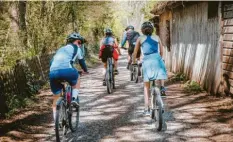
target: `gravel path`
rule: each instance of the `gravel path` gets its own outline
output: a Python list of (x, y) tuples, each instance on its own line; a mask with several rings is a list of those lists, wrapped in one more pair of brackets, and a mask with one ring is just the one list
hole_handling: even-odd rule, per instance
[[(129, 81), (129, 72), (126, 68), (126, 53), (123, 55), (119, 61), (119, 69), (120, 73), (116, 78), (116, 90), (111, 94), (107, 94), (106, 86), (102, 86), (102, 66), (90, 70), (90, 74), (82, 77), (82, 87), (80, 95), (81, 104), (80, 121), (79, 130), (75, 133), (69, 133), (66, 141), (82, 141), (93, 142), (97, 141), (104, 142), (127, 141), (134, 142), (139, 141), (152, 142), (168, 141), (172, 142), (189, 141), (208, 141), (212, 142), (217, 141), (233, 141), (233, 104), (231, 99), (227, 98), (216, 98), (209, 96), (205, 93), (196, 94), (196, 95), (184, 93), (179, 83), (168, 85), (167, 97), (164, 100), (166, 109), (164, 115), (165, 121), (163, 130), (160, 133), (155, 130), (154, 122), (150, 118), (143, 115), (143, 84), (141, 83), (136, 84)], [(41, 108), (41, 113), (37, 114), (38, 112), (33, 113), (34, 118), (26, 118), (31, 116), (27, 116), (24, 121), (16, 123), (15, 121), (6, 121), (0, 123), (0, 134), (2, 128), (6, 127), (6, 124), (10, 124), (14, 123), (21, 127), (11, 127), (8, 129), (2, 129), (5, 131), (0, 136), (0, 141), (55, 141), (55, 134), (53, 128), (53, 124), (51, 116), (51, 111), (48, 107), (52, 100), (48, 100), (43, 103), (48, 105)], [(26, 120), (34, 121), (26, 125), (22, 124)], [(49, 94), (48, 91), (43, 94)], [(25, 127), (31, 128), (26, 130)]]

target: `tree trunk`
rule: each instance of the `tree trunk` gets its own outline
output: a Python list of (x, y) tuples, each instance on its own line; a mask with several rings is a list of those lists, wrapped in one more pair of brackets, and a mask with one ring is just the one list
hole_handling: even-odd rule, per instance
[(27, 34), (26, 19), (26, 6), (27, 2), (25, 1), (19, 1), (18, 9), (19, 11), (19, 22), (20, 34), (20, 38), (21, 36), (23, 46), (27, 48)]

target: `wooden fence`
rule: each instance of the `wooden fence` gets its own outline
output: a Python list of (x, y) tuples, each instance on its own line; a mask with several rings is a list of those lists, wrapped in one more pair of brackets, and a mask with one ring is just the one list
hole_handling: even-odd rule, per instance
[(9, 106), (13, 97), (15, 98), (22, 99), (29, 97), (38, 91), (38, 87), (45, 83), (47, 81), (48, 77), (49, 67), (49, 63), (51, 59), (53, 54), (47, 54), (49, 55), (36, 56), (30, 59), (22, 60), (17, 62), (16, 66), (10, 70), (4, 71), (0, 71), (0, 117), (3, 117), (10, 110)]

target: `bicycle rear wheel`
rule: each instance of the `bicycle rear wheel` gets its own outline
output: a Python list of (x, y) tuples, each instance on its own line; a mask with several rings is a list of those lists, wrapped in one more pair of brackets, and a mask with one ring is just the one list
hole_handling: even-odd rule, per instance
[(70, 105), (69, 110), (69, 125), (72, 132), (73, 132), (77, 131), (79, 122), (79, 116), (80, 108), (81, 107), (77, 106)]
[(107, 60), (107, 66), (106, 77), (106, 81), (107, 91), (110, 95), (112, 93), (113, 85), (112, 81), (113, 81), (112, 73), (113, 74), (112, 60), (113, 59), (109, 58)]
[(139, 74), (138, 75), (139, 72), (139, 68), (140, 67), (136, 66), (134, 68), (134, 76), (135, 80), (134, 78), (136, 84), (137, 82), (138, 84), (138, 80)]
[(66, 132), (66, 111), (65, 113), (66, 109), (65, 104), (63, 100), (63, 98), (60, 98), (58, 101), (58, 103), (56, 107), (56, 110), (55, 125), (56, 141), (58, 142), (62, 141)]
[(159, 98), (158, 100), (158, 96), (161, 95), (160, 92), (159, 88), (158, 90), (157, 88), (156, 91), (155, 90), (157, 97), (156, 95), (155, 104), (155, 118), (154, 116), (155, 120), (155, 125), (157, 130), (160, 131), (162, 130), (163, 120), (163, 109), (162, 104), (160, 100)]
[(134, 80), (133, 67), (132, 65), (129, 66), (130, 72), (130, 81), (133, 81)]

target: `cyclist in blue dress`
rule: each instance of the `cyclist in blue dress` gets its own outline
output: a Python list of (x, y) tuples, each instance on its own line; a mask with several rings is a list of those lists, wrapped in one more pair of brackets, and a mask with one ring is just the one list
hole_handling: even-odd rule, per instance
[[(53, 96), (53, 106), (52, 104), (53, 112), (54, 119), (55, 121), (56, 107), (56, 103), (62, 91), (62, 87), (63, 87), (60, 81), (67, 81), (72, 87), (72, 104), (76, 106), (79, 105), (79, 101), (77, 97), (79, 93), (80, 83), (79, 74), (77, 70), (73, 67), (73, 64), (79, 62), (83, 59), (82, 54), (81, 46), (83, 43), (83, 37), (78, 33), (73, 33), (68, 36), (67, 41), (67, 45), (64, 46), (57, 50), (56, 54), (53, 57), (50, 64), (50, 71), (49, 76), (51, 89), (54, 95)], [(87, 70), (83, 68), (85, 68), (85, 61), (84, 63), (84, 67), (82, 64), (81, 66), (83, 70)]]
[(138, 51), (141, 49), (142, 57), (142, 68), (143, 72), (144, 88), (144, 94), (145, 108), (145, 112), (147, 115), (150, 114), (149, 103), (149, 93), (150, 85), (149, 81), (152, 80), (159, 80), (160, 86), (161, 91), (162, 95), (165, 95), (164, 81), (165, 80), (167, 79), (167, 75), (166, 68), (164, 62), (162, 58), (163, 54), (163, 50), (162, 45), (160, 39), (157, 35), (152, 35), (154, 28), (151, 22), (144, 22), (141, 27), (141, 32), (142, 30), (143, 35), (138, 38), (136, 44), (135, 48), (134, 53), (133, 63), (135, 63), (135, 59)]

